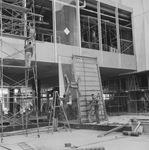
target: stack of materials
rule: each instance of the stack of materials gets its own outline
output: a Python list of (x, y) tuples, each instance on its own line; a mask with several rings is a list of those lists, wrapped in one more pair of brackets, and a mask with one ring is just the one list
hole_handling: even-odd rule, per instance
[[(143, 132), (143, 125), (142, 127), (141, 122), (136, 119), (131, 119), (132, 128), (131, 126), (132, 130), (133, 131), (123, 131), (123, 135), (136, 136), (138, 136), (142, 134)], [(137, 126), (134, 126), (134, 122), (136, 125)]]

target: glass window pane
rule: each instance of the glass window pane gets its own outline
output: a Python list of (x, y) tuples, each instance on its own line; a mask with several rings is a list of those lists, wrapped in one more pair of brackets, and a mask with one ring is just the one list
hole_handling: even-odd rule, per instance
[(56, 29), (57, 39), (59, 43), (68, 45), (77, 46), (78, 44), (77, 31), (76, 14), (76, 9), (77, 8), (73, 7), (59, 3), (56, 3)]
[(132, 28), (131, 12), (128, 12), (120, 9), (118, 10), (119, 16), (118, 15), (119, 23), (120, 37), (120, 41), (121, 53), (132, 55), (134, 55), (133, 44)]
[(98, 29), (98, 25), (97, 4), (95, 4), (95, 6), (94, 10), (91, 10), (92, 8), (81, 9), (80, 12), (80, 16), (81, 32), (81, 45), (82, 47), (92, 49), (99, 50), (99, 40)]
[(74, 5), (76, 5), (76, 0), (57, 0), (57, 1), (69, 4)]
[(115, 7), (108, 7), (110, 6), (102, 3), (101, 4), (101, 9), (100, 7), (101, 15), (101, 27), (102, 37), (102, 41), (103, 51), (115, 52), (116, 53), (118, 52), (117, 41), (116, 24)]
[(52, 1), (47, 1), (41, 5), (43, 6), (41, 7), (40, 7), (35, 3), (36, 4), (35, 7), (35, 12), (38, 14), (40, 14), (44, 17), (36, 17), (36, 40), (40, 41), (53, 42), (53, 15)]

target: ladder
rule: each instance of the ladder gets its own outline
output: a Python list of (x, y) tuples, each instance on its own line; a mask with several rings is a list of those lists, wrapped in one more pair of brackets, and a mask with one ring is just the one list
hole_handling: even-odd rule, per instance
[[(49, 132), (50, 127), (52, 127), (52, 132), (53, 134), (53, 131), (58, 129), (59, 131), (58, 124), (59, 120), (58, 122), (59, 116), (58, 116), (60, 113), (60, 111), (63, 113), (64, 117), (65, 120), (63, 120), (67, 122), (63, 122), (64, 124), (65, 125), (61, 128), (64, 128), (66, 131), (68, 125), (69, 130), (71, 131), (71, 128), (66, 114), (64, 108), (62, 103), (61, 105), (62, 101), (62, 98), (60, 98), (58, 93), (59, 92), (55, 91), (53, 93), (53, 102), (52, 100), (50, 115), (48, 129), (48, 134)], [(52, 126), (51, 125), (52, 122)]]
[(30, 146), (26, 143), (25, 142), (21, 142), (17, 144), (24, 150), (36, 150)]
[[(32, 65), (29, 67), (26, 66), (25, 75), (25, 82), (26, 88), (28, 88), (28, 84), (31, 79), (35, 80), (34, 81), (35, 90), (33, 102), (34, 108), (34, 110), (36, 113), (37, 129), (38, 137), (40, 137), (39, 130), (39, 126), (38, 111), (38, 86), (37, 79), (38, 81), (37, 76), (37, 68), (36, 53), (36, 40), (34, 36), (33, 37), (29, 37), (27, 40), (27, 41), (31, 41), (32, 42), (33, 50), (34, 64), (30, 64)], [(30, 7), (32, 14), (33, 12), (32, 19), (33, 27), (35, 30), (35, 15), (34, 15), (35, 13), (34, 0), (32, 0), (31, 3), (31, 9)], [(28, 134), (27, 131), (28, 126), (27, 122), (28, 118), (28, 115), (26, 115), (26, 134)], [(35, 104), (35, 99), (37, 100), (37, 104)], [(26, 40), (25, 43), (26, 45)]]
[[(99, 120), (102, 121), (106, 120), (107, 118), (107, 117), (104, 100), (103, 97), (103, 93), (101, 79), (100, 72), (99, 68), (97, 64), (97, 58), (87, 57), (73, 55), (73, 66), (74, 70), (75, 80), (76, 82), (79, 78), (78, 89), (80, 94), (78, 96), (78, 107), (79, 113), (78, 118), (80, 122), (89, 122), (88, 115), (88, 107), (92, 100), (92, 99), (91, 95), (93, 94), (98, 97), (99, 113)], [(95, 115), (94, 113), (94, 117), (95, 119)]]
[[(14, 93), (15, 88), (18, 88), (27, 89), (30, 80), (34, 79), (35, 83), (35, 90), (36, 94), (33, 96), (30, 94), (33, 98), (33, 101), (37, 100), (38, 103), (37, 76), (37, 68), (36, 53), (35, 51), (34, 60), (34, 65), (30, 68), (26, 68), (25, 64), (24, 66), (24, 44), (22, 42), (21, 48), (10, 42), (5, 40), (3, 37), (4, 30), (3, 29), (4, 24), (6, 24), (5, 19), (9, 22), (9, 20), (13, 20), (13, 25), (17, 23), (19, 26), (20, 24), (19, 29), (14, 28), (12, 29), (10, 28), (9, 30), (14, 32), (13, 36), (16, 37), (21, 37), (25, 42), (30, 39), (26, 36), (26, 26), (27, 22), (33, 22), (33, 23), (35, 27), (35, 15), (34, 0), (32, 0), (33, 4), (31, 10), (27, 8), (26, 7), (23, 3), (19, 4), (11, 2), (4, 2), (4, 0), (0, 0), (1, 13), (3, 17), (0, 18), (1, 22), (1, 28), (0, 33), (1, 31), (0, 42), (0, 54), (1, 58), (0, 63), (0, 84), (3, 91), (3, 88), (9, 88), (10, 96), (9, 94), (10, 104), (10, 109), (12, 114), (7, 115), (3, 113), (3, 107), (2, 107), (4, 103), (4, 95), (1, 96), (2, 101), (0, 105), (1, 105), (1, 112), (0, 116), (1, 118), (1, 122), (7, 120), (11, 123), (6, 127), (10, 127), (13, 126), (14, 130), (16, 125), (22, 125), (22, 129), (26, 128), (26, 134), (28, 134), (27, 129), (29, 121), (27, 112), (25, 115), (22, 112), (22, 120), (21, 122), (21, 118), (17, 118), (18, 112), (15, 112), (13, 107), (15, 103), (14, 98), (15, 100), (15, 91)], [(23, 75), (24, 76), (19, 76), (21, 75), (17, 73), (17, 70), (14, 74), (16, 75), (15, 80), (14, 78), (11, 74), (3, 70), (7, 70), (4, 68), (8, 68), (8, 67), (12, 69), (20, 69), (20, 71)], [(29, 98), (27, 94), (23, 94), (23, 98), (22, 103), (24, 104), (23, 107), (24, 109), (28, 102), (25, 101)], [(38, 113), (38, 108), (33, 108), (36, 112), (38, 136), (39, 138), (39, 134)], [(1, 142), (3, 141), (4, 133), (5, 129), (7, 128), (3, 126), (3, 123), (1, 123), (1, 130), (2, 130), (1, 137)], [(6, 13), (7, 11), (8, 10), (16, 15), (12, 17), (14, 19), (11, 19), (8, 13)], [(33, 47), (34, 45), (34, 50), (36, 50), (36, 44), (34, 40)], [(9, 48), (12, 53), (6, 53)], [(32, 15), (32, 21), (28, 20)], [(21, 56), (19, 57), (23, 59), (19, 59), (18, 58), (18, 54)], [(16, 33), (17, 29), (19, 32), (17, 35)], [(15, 37), (13, 41), (16, 41)], [(8, 61), (4, 61), (8, 59), (10, 60)], [(28, 92), (24, 91), (22, 92), (26, 93)], [(23, 15), (27, 15), (26, 17)], [(10, 34), (9, 31), (8, 34)]]

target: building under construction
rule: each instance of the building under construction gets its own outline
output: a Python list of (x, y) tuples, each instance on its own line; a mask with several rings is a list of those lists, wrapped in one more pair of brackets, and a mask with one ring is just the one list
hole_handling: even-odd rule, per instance
[[(147, 22), (145, 25), (145, 18), (148, 14), (146, 8), (139, 11), (135, 6), (133, 2), (128, 0), (115, 1), (107, 0), (0, 0), (1, 29), (0, 42), (0, 77), (1, 88), (0, 92), (1, 108), (1, 131), (7, 131), (9, 127), (14, 129), (18, 127), (25, 129), (26, 133), (29, 126), (40, 127), (39, 117), (49, 116), (49, 110), (53, 100), (53, 92), (57, 90), (60, 98), (65, 99), (63, 103), (65, 103), (64, 108), (69, 120), (75, 120), (80, 123), (89, 122), (88, 113), (88, 107), (92, 100), (91, 94), (94, 94), (98, 100), (98, 113), (100, 121), (106, 120), (109, 113), (149, 113), (149, 74), (148, 69), (147, 50), (148, 42), (147, 44), (148, 33), (143, 34), (147, 29)], [(32, 39), (33, 49), (33, 54), (30, 68), (25, 65), (25, 53), (24, 48), (29, 38), (30, 40), (28, 27), (31, 23), (36, 31), (36, 37)], [(145, 0), (137, 4), (144, 6), (147, 2)], [(96, 120), (94, 112), (92, 115), (92, 121)]]

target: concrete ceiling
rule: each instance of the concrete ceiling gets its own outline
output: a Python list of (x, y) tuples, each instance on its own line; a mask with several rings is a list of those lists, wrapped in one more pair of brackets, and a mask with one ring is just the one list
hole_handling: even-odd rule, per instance
[(106, 68), (100, 67), (100, 70), (102, 79), (106, 79), (107, 78), (119, 76), (125, 73), (134, 72), (134, 70), (123, 69), (113, 68)]
[[(58, 69), (58, 64), (54, 63), (38, 62), (37, 63), (37, 78), (41, 80), (42, 82), (42, 86), (44, 86), (46, 87), (50, 85), (58, 85), (58, 80), (59, 76)], [(9, 82), (13, 84), (14, 82), (18, 82), (24, 79), (25, 81), (25, 68), (26, 67), (19, 65), (24, 63), (24, 61), (17, 61), (17, 62), (13, 60), (8, 60), (3, 62), (5, 62), (5, 65), (9, 65), (7, 66), (9, 67), (4, 67), (4, 71), (3, 69), (4, 75), (4, 82), (9, 83)], [(122, 75), (120, 74), (131, 72), (135, 70), (120, 69), (112, 68), (106, 68), (100, 67), (100, 71), (102, 79), (106, 79), (107, 78)], [(30, 73), (30, 77), (33, 77), (33, 72), (31, 69)], [(19, 67), (11, 67), (11, 66), (17, 66), (21, 66)], [(34, 62), (32, 62), (32, 65), (34, 65)], [(9, 66), (10, 65), (10, 67)]]
[[(10, 59), (8, 60), (4, 60), (4, 65), (6, 66), (7, 64), (7, 67), (3, 67), (3, 80), (5, 85), (11, 85), (18, 84), (18, 82), (25, 80), (25, 70), (26, 70), (25, 66), (25, 62), (22, 60), (17, 61), (15, 60)], [(37, 62), (37, 78), (41, 80), (45, 80), (49, 81), (50, 80), (51, 78), (53, 83), (54, 79), (57, 80), (58, 78), (58, 64), (52, 63), (41, 62)], [(33, 78), (33, 69), (30, 69), (30, 74), (29, 72), (30, 78)], [(32, 62), (32, 66), (35, 66), (35, 62)], [(47, 82), (44, 81), (44, 84), (46, 84)], [(59, 82), (57, 81), (55, 82), (57, 82), (56, 84)], [(49, 82), (48, 83), (49, 84)]]

